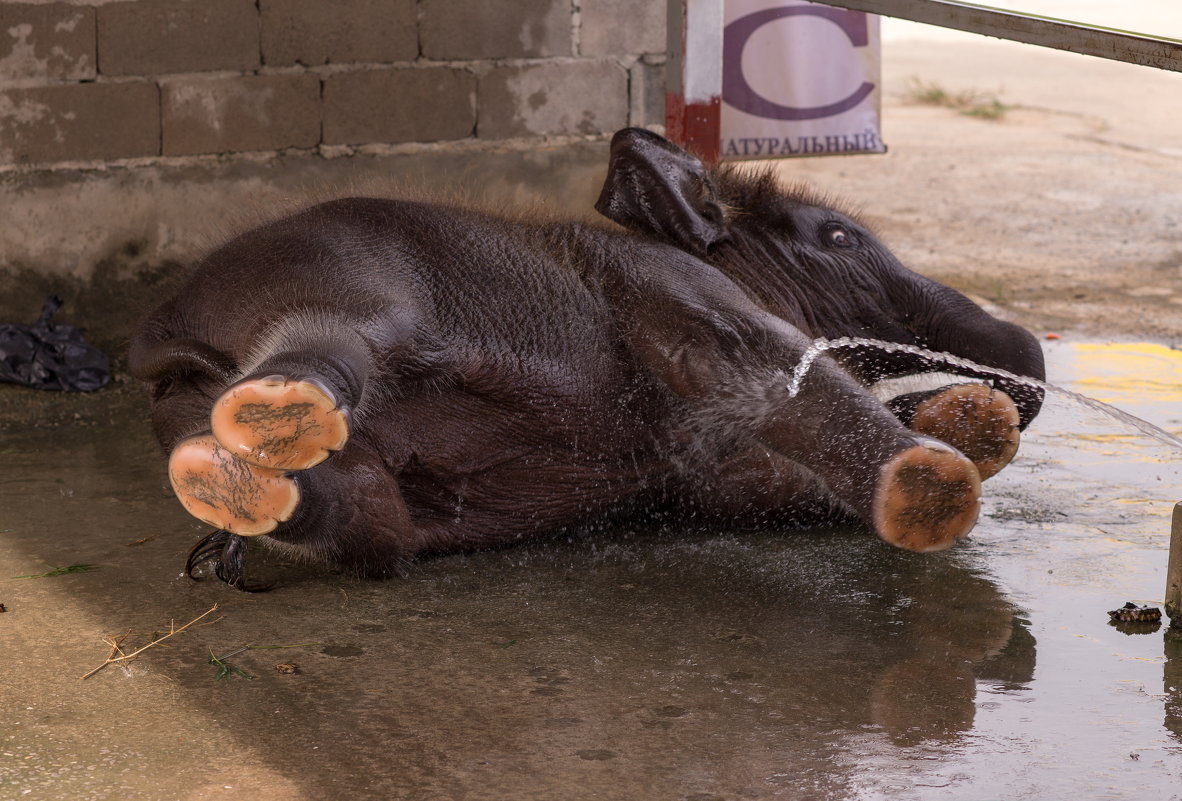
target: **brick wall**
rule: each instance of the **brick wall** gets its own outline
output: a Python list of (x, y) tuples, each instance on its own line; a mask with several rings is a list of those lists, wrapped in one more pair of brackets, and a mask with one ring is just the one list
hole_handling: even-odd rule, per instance
[(629, 124), (660, 123), (663, 113), (664, 0), (92, 0), (0, 2), (0, 166), (46, 165), (243, 152), (299, 151), (338, 154), (361, 145), (602, 135)]

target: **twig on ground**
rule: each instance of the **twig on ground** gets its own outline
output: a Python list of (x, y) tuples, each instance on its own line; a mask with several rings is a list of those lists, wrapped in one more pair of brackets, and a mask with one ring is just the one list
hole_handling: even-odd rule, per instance
[[(113, 649), (113, 655), (108, 658), (100, 665), (81, 677), (84, 680), (95, 674), (110, 664), (129, 660), (146, 650), (180, 633), (215, 611), (219, 606), (216, 604), (208, 610), (182, 626), (177, 627), (174, 622), (170, 623), (170, 631), (166, 634), (139, 648), (129, 653), (124, 654), (121, 649), (121, 642), (127, 635), (114, 642), (110, 638), (103, 640), (111, 645)], [(119, 656), (113, 656), (117, 652)]]
[(104, 641), (111, 645), (112, 651), (109, 658), (112, 658), (118, 656), (124, 656), (124, 653), (121, 647), (124, 640), (129, 636), (130, 636), (133, 630), (130, 627), (125, 633), (117, 638), (113, 637), (108, 638), (104, 638)]
[(125, 655), (122, 649), (122, 644), (127, 637), (130, 636), (133, 630), (130, 627), (124, 634), (118, 637), (111, 637), (103, 638), (104, 641), (111, 646), (111, 652), (107, 659), (111, 660)]

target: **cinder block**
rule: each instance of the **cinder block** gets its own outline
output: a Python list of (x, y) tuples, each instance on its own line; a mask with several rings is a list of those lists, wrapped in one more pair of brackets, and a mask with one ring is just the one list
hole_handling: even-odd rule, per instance
[(95, 45), (95, 12), (93, 8), (56, 3), (37, 5), (22, 3), (0, 3), (0, 79), (67, 79), (80, 80), (93, 79), (96, 74)]
[(421, 0), (420, 33), (422, 52), (426, 58), (441, 60), (464, 60), (510, 58), (534, 58), (572, 55), (572, 12), (569, 0)]
[(91, 83), (8, 90), (0, 94), (0, 162), (21, 164), (81, 160), (106, 160), (159, 154), (159, 93), (155, 84), (135, 82), (113, 84)]
[(410, 61), (418, 56), (417, 12), (414, 0), (261, 0), (261, 13), (263, 62), (270, 66), (304, 65), (313, 66), (329, 63)]
[(221, 78), (189, 77), (166, 80), (161, 87), (161, 107), (163, 155), (171, 155), (281, 149), (291, 147), (311, 148), (320, 143), (320, 80), (313, 74), (294, 74)]
[(664, 53), (666, 49), (666, 0), (581, 0), (580, 53), (585, 56), (634, 55), (649, 53)]
[(476, 78), (466, 70), (442, 67), (352, 71), (326, 76), (323, 94), (323, 140), (325, 144), (390, 143), (458, 139), (472, 136), (475, 124)]
[(141, 0), (137, 2), (117, 2), (97, 7), (98, 60), (100, 73), (107, 75), (143, 75), (224, 70), (254, 70), (260, 63), (258, 40), (258, 12), (253, 0)]
[(626, 125), (629, 112), (627, 72), (613, 61), (584, 61), (495, 68), (481, 78), (479, 89), (479, 112), (478, 137), (491, 139), (554, 134), (563, 135), (594, 134), (614, 131)]
[(629, 124), (633, 126), (665, 125), (665, 100), (666, 92), (664, 63), (653, 63), (643, 60), (637, 60), (630, 69), (629, 92)]

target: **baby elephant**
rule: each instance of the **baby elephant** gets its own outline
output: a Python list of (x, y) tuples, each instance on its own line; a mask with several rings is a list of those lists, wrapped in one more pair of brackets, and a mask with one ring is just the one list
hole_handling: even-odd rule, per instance
[(990, 316), (961, 294), (910, 272), (858, 221), (805, 191), (781, 189), (770, 176), (707, 167), (653, 132), (630, 128), (616, 134), (598, 210), (622, 227), (513, 218), (436, 204), (365, 198), (330, 201), (247, 232), (204, 258), (180, 292), (148, 317), (131, 343), (131, 371), (151, 386), (153, 428), (168, 455), (172, 486), (186, 510), (218, 529), (193, 551), (189, 564), (213, 558), (224, 581), (240, 583), (243, 537), (257, 536), (288, 553), (374, 578), (396, 574), (417, 554), (494, 546), (599, 519), (660, 512), (741, 525), (789, 525), (856, 517), (892, 545), (919, 551), (943, 549), (968, 533), (978, 516), (980, 483), (1014, 457), (1021, 431), (1039, 410), (1043, 395), (1024, 384), (959, 367), (963, 382), (880, 402), (867, 388), (883, 379), (949, 369), (916, 356), (861, 345), (823, 352), (790, 392), (793, 372), (815, 338), (862, 337), (942, 351), (1009, 373), (1043, 379), (1042, 351), (1030, 333)]

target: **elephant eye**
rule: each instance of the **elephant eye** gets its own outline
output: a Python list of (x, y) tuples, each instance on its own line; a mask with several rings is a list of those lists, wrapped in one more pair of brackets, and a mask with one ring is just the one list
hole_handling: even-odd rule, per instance
[(821, 236), (822, 242), (833, 247), (844, 248), (852, 247), (854, 243), (853, 238), (847, 230), (839, 224), (835, 223), (827, 223), (821, 227)]

